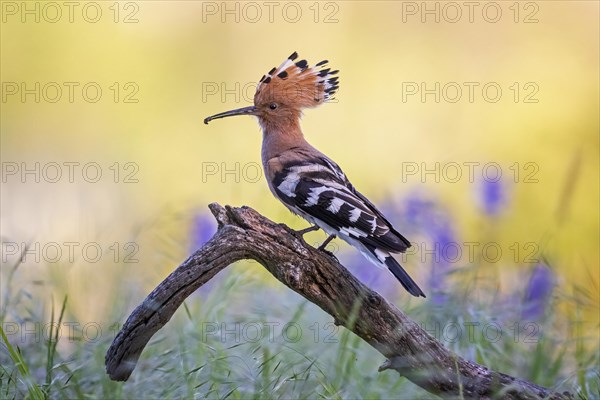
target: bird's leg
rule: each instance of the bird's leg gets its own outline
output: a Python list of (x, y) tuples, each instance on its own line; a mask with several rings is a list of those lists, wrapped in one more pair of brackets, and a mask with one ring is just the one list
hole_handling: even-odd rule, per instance
[(335, 235), (330, 235), (318, 248), (318, 250), (324, 251), (330, 253), (332, 253), (325, 250), (327, 245), (337, 236)]
[(337, 236), (335, 235), (330, 235), (317, 249), (327, 254), (332, 257), (337, 261), (339, 262), (337, 258), (334, 253), (328, 250), (326, 250), (326, 246)]
[(307, 233), (321, 229), (316, 225), (313, 226), (309, 227), (304, 229), (295, 231), (295, 232), (298, 236), (302, 236)]

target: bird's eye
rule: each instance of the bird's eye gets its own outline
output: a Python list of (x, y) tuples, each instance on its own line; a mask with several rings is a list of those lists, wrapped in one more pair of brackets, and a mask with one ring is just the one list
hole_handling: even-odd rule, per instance
[(269, 106), (270, 109), (273, 110), (277, 109), (278, 105), (275, 103), (271, 103)]

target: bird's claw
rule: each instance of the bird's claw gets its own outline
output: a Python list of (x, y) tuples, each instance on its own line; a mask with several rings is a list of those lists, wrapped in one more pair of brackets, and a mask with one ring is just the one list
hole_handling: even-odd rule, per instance
[(319, 247), (318, 250), (326, 254), (330, 257), (334, 259), (335, 261), (339, 263), (339, 261), (338, 259), (333, 252), (328, 250), (324, 248)]

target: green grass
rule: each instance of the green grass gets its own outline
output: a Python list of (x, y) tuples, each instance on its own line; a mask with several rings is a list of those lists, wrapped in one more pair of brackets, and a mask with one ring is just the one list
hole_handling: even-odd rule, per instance
[[(239, 263), (220, 274), (211, 288), (192, 295), (174, 317), (149, 343), (128, 383), (111, 382), (104, 371), (104, 355), (114, 336), (114, 323), (122, 323), (135, 304), (124, 310), (117, 296), (106, 296), (106, 302), (113, 298), (115, 316), (110, 320), (98, 323), (103, 333), (97, 338), (81, 329), (75, 329), (69, 334), (65, 329), (73, 296), (65, 297), (58, 307), (50, 298), (49, 318), (38, 303), (47, 300), (34, 297), (35, 285), (27, 282), (15, 291), (17, 284), (13, 280), (17, 266), (3, 273), (3, 293), (18, 293), (19, 307), (4, 307), (0, 353), (0, 398), (60, 399), (67, 398), (265, 399), (332, 399), (367, 398), (428, 399), (433, 397), (393, 371), (376, 372), (385, 359), (351, 332), (332, 323), (332, 319), (317, 307), (270, 279), (266, 283), (254, 276), (261, 267), (253, 263)], [(577, 303), (576, 314), (568, 318), (554, 311), (558, 303), (572, 301), (557, 294), (547, 306), (547, 315), (528, 327), (519, 318), (512, 303), (496, 302), (497, 294), (476, 298), (465, 294), (457, 287), (449, 288), (447, 301), (441, 307), (424, 302), (417, 306), (403, 295), (391, 300), (458, 354), (494, 369), (563, 391), (570, 391), (583, 399), (600, 398), (600, 383), (598, 343), (598, 326), (589, 326), (581, 319), (586, 307), (594, 307), (585, 302)], [(52, 322), (64, 329), (49, 328), (38, 338), (14, 333), (14, 323), (32, 323), (36, 321)], [(132, 289), (126, 280), (114, 292), (130, 291), (129, 296), (141, 301), (147, 293)], [(491, 328), (483, 335), (484, 326), (501, 327), (502, 336), (496, 339)], [(26, 319), (12, 310), (30, 310)], [(463, 327), (462, 336), (456, 337), (454, 326)], [(3, 298), (4, 304), (15, 304), (13, 298)], [(472, 335), (467, 334), (466, 326), (473, 326)]]

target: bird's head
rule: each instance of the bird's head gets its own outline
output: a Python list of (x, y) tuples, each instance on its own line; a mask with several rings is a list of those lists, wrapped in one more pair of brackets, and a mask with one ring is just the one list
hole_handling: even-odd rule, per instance
[(205, 124), (215, 119), (239, 115), (253, 115), (258, 117), (260, 124), (264, 127), (273, 125), (277, 126), (289, 122), (295, 122), (300, 117), (302, 109), (316, 107), (331, 99), (339, 86), (337, 74), (337, 70), (333, 71), (325, 67), (329, 61), (325, 60), (318, 63), (313, 67), (309, 66), (306, 60), (296, 61), (298, 55), (295, 51), (277, 68), (273, 68), (259, 80), (254, 98), (254, 105), (221, 113), (208, 117), (204, 120)]

